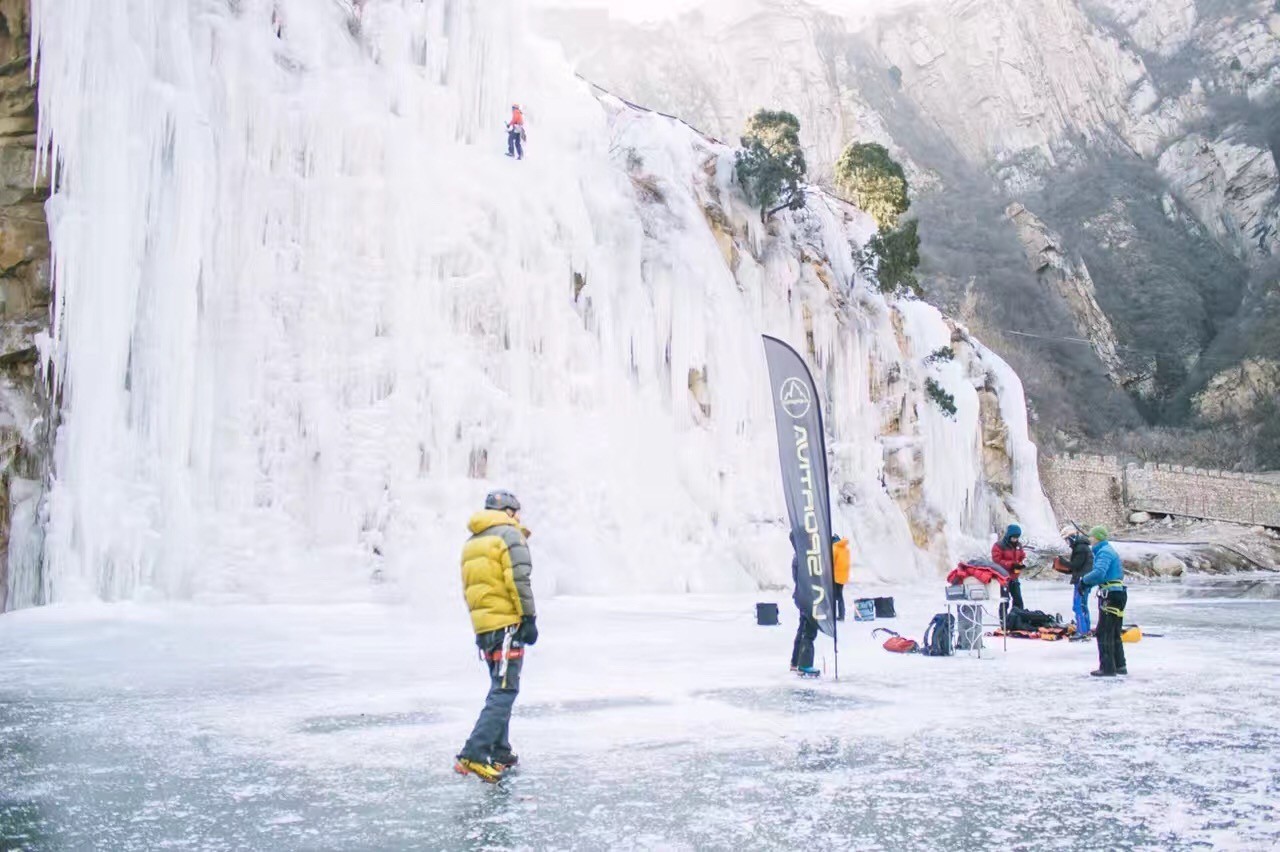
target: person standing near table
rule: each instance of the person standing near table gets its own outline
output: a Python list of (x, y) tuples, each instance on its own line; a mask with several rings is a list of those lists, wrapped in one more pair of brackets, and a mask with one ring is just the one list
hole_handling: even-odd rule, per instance
[(1011, 578), (1006, 586), (1013, 608), (1025, 609), (1021, 591), (1019, 576), (1024, 567), (1026, 553), (1022, 546), (1021, 537), (1022, 531), (1019, 525), (1015, 523), (1007, 527), (1004, 537), (992, 546), (991, 555), (992, 561), (1004, 568), (1009, 572)]

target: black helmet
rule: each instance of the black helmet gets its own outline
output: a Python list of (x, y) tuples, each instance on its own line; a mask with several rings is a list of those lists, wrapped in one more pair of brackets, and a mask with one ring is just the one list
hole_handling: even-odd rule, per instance
[(521, 507), (519, 500), (514, 495), (507, 491), (503, 490), (497, 490), (489, 493), (486, 497), (484, 505), (485, 509), (490, 510), (507, 510), (520, 511)]

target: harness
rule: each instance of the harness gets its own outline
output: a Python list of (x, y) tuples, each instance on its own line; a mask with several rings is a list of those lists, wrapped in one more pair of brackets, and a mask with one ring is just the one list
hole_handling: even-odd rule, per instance
[(1124, 616), (1124, 610), (1118, 607), (1107, 605), (1111, 592), (1117, 590), (1124, 590), (1125, 587), (1122, 581), (1109, 581), (1098, 585), (1098, 594), (1100, 611), (1121, 618)]
[(503, 629), (503, 639), (501, 646), (491, 651), (479, 649), (479, 656), (487, 665), (497, 664), (497, 675), (501, 680), (502, 689), (507, 687), (507, 675), (510, 661), (523, 659), (524, 653), (524, 647), (520, 645), (513, 647), (513, 643), (517, 627), (513, 625)]

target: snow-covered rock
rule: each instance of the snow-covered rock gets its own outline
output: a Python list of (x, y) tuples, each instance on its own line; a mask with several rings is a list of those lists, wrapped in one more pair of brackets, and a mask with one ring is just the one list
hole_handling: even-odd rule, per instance
[(1163, 55), (1173, 54), (1188, 43), (1199, 18), (1195, 0), (1098, 0), (1099, 5), (1113, 15), (1116, 23), (1128, 32), (1130, 36), (1142, 50)]
[(1277, 85), (1280, 81), (1280, 11), (1275, 9), (1274, 4), (1256, 0), (1253, 4), (1254, 15), (1229, 16), (1223, 19), (1203, 37), (1204, 49), (1211, 57), (1218, 71), (1218, 78), (1225, 89), (1246, 94), (1251, 100), (1264, 101), (1275, 98)]
[(1179, 138), (1185, 128), (1204, 118), (1208, 111), (1207, 95), (1201, 81), (1197, 78), (1192, 80), (1186, 91), (1178, 96), (1162, 97), (1151, 80), (1144, 80), (1135, 90), (1129, 106), (1130, 116), (1125, 135), (1128, 144), (1141, 156), (1149, 159), (1157, 157), (1170, 140)]
[[(960, 555), (984, 549), (995, 526), (1014, 515), (1032, 535), (1053, 536), (1053, 519), (1039, 484), (1020, 381), (1004, 362), (927, 304), (887, 300), (859, 273), (851, 251), (873, 232), (866, 214), (815, 191), (805, 210), (761, 223), (732, 182), (733, 151), (677, 121), (600, 96), (527, 32), (515, 2), (388, 0), (367, 4), (359, 27), (340, 6), (281, 0), (283, 36), (273, 33), (268, 5), (209, 6), (196, 0), (134, 6), (37, 0), (42, 144), (51, 143), (59, 180), (50, 208), (58, 296), (51, 361), (62, 402), (42, 585), (49, 600), (158, 594), (181, 597), (344, 598), (367, 593), (369, 576), (422, 595), (456, 594), (456, 560), (467, 517), (491, 486), (517, 491), (535, 534), (536, 583), (542, 592), (747, 590), (791, 581), (761, 332), (786, 338), (808, 357), (824, 387), (836, 529), (855, 541), (857, 571), (889, 579), (932, 574)], [(1010, 469), (992, 486), (984, 474), (983, 400), (998, 407)], [(523, 104), (530, 137), (523, 163), (502, 157), (504, 118), (513, 99)], [(903, 463), (907, 486), (896, 494), (885, 474), (887, 455)], [(951, 417), (925, 396), (930, 379), (955, 399)], [(929, 360), (944, 345), (954, 357)]]
[(1270, 150), (1241, 140), (1241, 128), (1233, 126), (1212, 140), (1200, 134), (1191, 134), (1167, 148), (1158, 160), (1159, 170), (1169, 181), (1178, 197), (1192, 210), (1210, 233), (1241, 256), (1265, 256), (1275, 253), (1280, 241), (1280, 171)]
[(1168, 553), (1157, 553), (1153, 559), (1151, 565), (1151, 571), (1155, 576), (1164, 577), (1181, 577), (1187, 568), (1181, 559)]

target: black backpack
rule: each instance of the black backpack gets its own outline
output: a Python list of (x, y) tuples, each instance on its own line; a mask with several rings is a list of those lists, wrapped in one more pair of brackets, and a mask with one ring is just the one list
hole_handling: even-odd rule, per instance
[(954, 616), (948, 613), (940, 613), (933, 617), (925, 632), (921, 651), (924, 656), (951, 656), (954, 652), (953, 646)]
[(1051, 627), (1060, 626), (1061, 622), (1060, 617), (1056, 617), (1042, 611), (1013, 608), (1007, 612), (1005, 623), (1008, 630), (1029, 631), (1036, 631), (1043, 627)]

